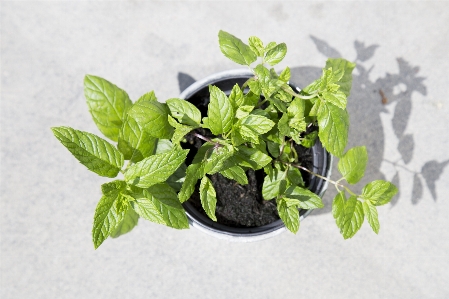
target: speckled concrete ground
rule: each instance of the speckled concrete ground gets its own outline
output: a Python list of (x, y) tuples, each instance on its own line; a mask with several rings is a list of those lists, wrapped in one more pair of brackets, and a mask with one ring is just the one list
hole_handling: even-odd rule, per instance
[[(0, 298), (373, 298), (449, 298), (449, 219), (449, 134), (448, 71), (449, 67), (449, 2), (439, 2), (265, 2), (115, 1), (96, 2), (76, 1), (1, 1), (1, 115)], [(344, 242), (335, 225), (328, 206), (335, 191), (329, 189), (326, 199), (327, 207), (304, 220), (298, 235), (284, 234), (262, 242), (245, 244), (216, 240), (196, 230), (177, 231), (143, 221), (129, 234), (114, 240), (108, 240), (95, 252), (90, 235), (93, 213), (100, 194), (99, 185), (106, 181), (87, 171), (60, 146), (50, 131), (50, 126), (67, 125), (98, 134), (84, 103), (82, 82), (84, 74), (94, 74), (108, 79), (126, 90), (134, 100), (153, 88), (160, 99), (176, 97), (189, 78), (197, 79), (235, 66), (221, 55), (217, 43), (217, 33), (221, 28), (244, 39), (254, 34), (267, 41), (287, 42), (289, 49), (284, 65), (293, 66), (293, 81), (300, 85), (324, 65), (327, 56), (343, 56), (358, 63), (349, 109), (352, 123), (350, 145), (366, 144), (370, 155), (369, 179), (382, 178), (393, 179), (400, 187), (400, 195), (390, 204), (379, 209), (381, 230), (377, 237), (366, 223), (353, 239)], [(383, 104), (378, 90), (384, 91), (387, 102)]]

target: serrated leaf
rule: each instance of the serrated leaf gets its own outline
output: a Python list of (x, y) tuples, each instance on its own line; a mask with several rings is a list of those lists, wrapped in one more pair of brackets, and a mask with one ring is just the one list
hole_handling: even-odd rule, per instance
[(198, 179), (204, 175), (204, 165), (201, 163), (196, 163), (188, 166), (186, 170), (186, 176), (180, 191), (178, 195), (180, 203), (181, 202), (182, 203), (188, 200), (194, 192), (196, 183), (197, 183)]
[(249, 36), (249, 46), (251, 49), (257, 56), (262, 57), (263, 57), (264, 53), (264, 48), (263, 43), (259, 38), (255, 36), (251, 36), (250, 38)]
[(125, 181), (119, 180), (114, 180), (114, 181), (106, 183), (101, 185), (102, 194), (106, 196), (117, 196), (117, 195), (125, 190), (126, 190), (127, 185)]
[(285, 112), (280, 119), (277, 125), (278, 127), (279, 132), (284, 136), (290, 136), (290, 128), (288, 124), (289, 119), (287, 114)]
[(296, 168), (289, 168), (289, 169), (287, 172), (287, 179), (292, 186), (297, 186), (304, 187), (304, 182), (300, 171)]
[(128, 114), (131, 117), (136, 121), (139, 126), (151, 136), (163, 139), (170, 139), (173, 133), (173, 129), (168, 122), (169, 109), (166, 104), (155, 101), (143, 101), (139, 102), (136, 102), (129, 111)]
[(376, 206), (387, 204), (398, 191), (397, 187), (393, 184), (389, 182), (382, 180), (377, 180), (367, 184), (362, 191), (362, 197), (365, 199), (370, 201)]
[(376, 207), (369, 201), (365, 200), (363, 203), (363, 210), (368, 222), (370, 225), (373, 231), (377, 234), (379, 233), (380, 226), (378, 218), (378, 213)]
[(262, 191), (262, 195), (265, 200), (270, 200), (276, 197), (284, 192), (287, 186), (286, 175), (284, 172), (277, 169), (273, 169), (265, 176)]
[(356, 147), (352, 148), (345, 153), (340, 159), (338, 163), (338, 168), (340, 172), (350, 184), (356, 184), (364, 175), (366, 167), (368, 160), (368, 156), (367, 151), (365, 146)]
[[(274, 93), (278, 90), (284, 85), (283, 81), (277, 79), (273, 79), (269, 70), (261, 64), (258, 64), (254, 69), (254, 71), (257, 77), (257, 81), (253, 81), (255, 82), (259, 82), (259, 86), (261, 91), (264, 95), (267, 99), (268, 98)], [(254, 92), (258, 91), (257, 87), (255, 87), (255, 91), (252, 89), (250, 84), (250, 89)]]
[(156, 144), (155, 153), (156, 154), (158, 154), (166, 152), (171, 151), (174, 147), (173, 143), (169, 140), (165, 139), (158, 139)]
[(183, 163), (167, 180), (166, 183), (175, 190), (179, 192), (181, 190), (182, 186), (183, 183), (185, 179), (187, 166)]
[(161, 214), (167, 226), (178, 229), (188, 229), (189, 225), (187, 217), (184, 209), (179, 201), (176, 193), (171, 187), (166, 184), (159, 184), (152, 186), (146, 190), (152, 197), (153, 202), (155, 203), (156, 207)]
[(210, 98), (210, 102), (208, 106), (208, 117), (209, 119), (208, 126), (212, 133), (215, 135), (225, 134), (231, 130), (234, 118), (234, 110), (230, 102), (225, 93), (215, 86), (209, 86)]
[(310, 133), (306, 135), (305, 135), (301, 141), (301, 145), (307, 148), (312, 148), (315, 143), (318, 136), (318, 132), (316, 131), (314, 131)]
[(259, 150), (254, 148), (250, 148), (243, 145), (238, 146), (238, 151), (235, 156), (235, 159), (237, 159), (239, 165), (243, 167), (248, 167), (257, 170), (262, 168), (272, 161), (271, 157)]
[(90, 170), (101, 176), (108, 177), (116, 177), (123, 165), (124, 160), (123, 156), (115, 147), (105, 140), (93, 134), (77, 130), (67, 127), (54, 127), (52, 130), (55, 136), (73, 155), (73, 156)]
[(156, 145), (157, 139), (146, 132), (140, 126), (131, 116), (127, 115), (124, 122), (119, 134), (118, 144), (117, 146), (119, 150), (123, 153), (125, 159), (133, 162), (134, 163), (138, 162), (147, 157), (153, 154)]
[(273, 121), (266, 117), (259, 115), (250, 114), (245, 117), (241, 119), (241, 127), (242, 125), (241, 132), (243, 136), (245, 132), (250, 131), (260, 135), (264, 134), (271, 130), (271, 129), (275, 124)]
[(131, 202), (136, 213), (141, 217), (152, 222), (165, 225), (166, 224), (157, 206), (154, 201), (152, 196), (146, 190), (142, 190), (142, 193), (138, 196), (136, 196), (135, 201)]
[(137, 102), (150, 101), (157, 101), (157, 98), (154, 92), (155, 91), (151, 91), (141, 96), (136, 102), (139, 103)]
[(344, 220), (343, 225), (340, 229), (344, 239), (352, 238), (362, 226), (364, 220), (364, 216), (362, 202), (358, 200), (356, 196), (351, 196), (345, 203)]
[(317, 117), (318, 121), (319, 131), (318, 135), (326, 150), (335, 156), (340, 157), (342, 156), (348, 140), (349, 118), (347, 111), (343, 110), (332, 104), (327, 102), (324, 102), (320, 100), (314, 105), (318, 105)]
[(177, 144), (179, 145), (182, 140), (183, 140), (185, 135), (187, 135), (190, 131), (194, 130), (194, 127), (189, 126), (180, 124), (176, 122), (176, 120), (170, 116), (168, 116), (168, 118), (169, 124), (175, 128), (175, 130), (171, 139), (173, 143)]
[(264, 61), (272, 66), (282, 61), (285, 56), (287, 52), (287, 47), (285, 43), (281, 43), (272, 48), (266, 53)]
[(254, 106), (243, 105), (243, 106), (238, 107), (237, 111), (236, 109), (236, 115), (235, 113), (236, 118), (240, 119), (245, 117), (249, 115), (254, 108)]
[(265, 52), (266, 53), (272, 49), (277, 45), (276, 42), (272, 42), (268, 43), (264, 50)]
[(178, 120), (181, 123), (195, 128), (200, 126), (201, 121), (201, 113), (199, 109), (192, 104), (185, 100), (179, 99), (177, 98), (167, 99), (166, 103), (170, 110), (172, 116)]
[(142, 196), (138, 198), (133, 202), (136, 212), (142, 217), (153, 222), (166, 225), (173, 228), (180, 229), (189, 228), (188, 219), (182, 206), (178, 199), (175, 191), (171, 187), (166, 184), (156, 184), (142, 191)]
[(248, 93), (244, 95), (244, 105), (255, 106), (257, 105), (260, 99), (260, 93), (256, 94), (254, 92), (250, 91)]
[(288, 108), (287, 109), (287, 113), (289, 117), (293, 118), (295, 117), (302, 118), (304, 117), (305, 107), (304, 100), (296, 98), (290, 103), (290, 104)]
[(217, 221), (217, 219), (215, 215), (216, 203), (217, 202), (216, 193), (214, 188), (210, 180), (205, 176), (204, 176), (201, 181), (200, 186), (199, 193), (200, 191), (200, 198), (202, 206), (209, 218), (213, 220), (213, 221)]
[(241, 167), (236, 165), (220, 171), (220, 175), (221, 174), (227, 178), (233, 180), (237, 181), (240, 185), (244, 185), (248, 184), (248, 180), (245, 172)]
[(105, 136), (114, 141), (118, 141), (119, 132), (126, 114), (132, 103), (127, 93), (115, 85), (104, 79), (96, 76), (86, 75), (84, 79), (84, 92), (90, 112), (96, 125)]
[(347, 104), (347, 98), (345, 94), (341, 91), (339, 90), (335, 92), (324, 91), (322, 94), (322, 97), (327, 101), (340, 108), (341, 109), (345, 109)]
[(258, 96), (262, 94), (262, 91), (261, 86), (259, 81), (249, 81), (248, 84), (249, 87), (251, 92), (256, 95)]
[(113, 196), (108, 196), (104, 195), (98, 203), (95, 211), (93, 228), (92, 232), (93, 242), (96, 250), (110, 234), (115, 231), (115, 230), (122, 220), (128, 208), (129, 203), (122, 198), (121, 194), (118, 193)]
[(151, 156), (129, 167), (124, 174), (126, 182), (141, 188), (147, 188), (158, 183), (166, 181), (178, 168), (185, 160), (186, 157), (189, 150), (184, 150), (174, 149), (170, 151)]
[(210, 156), (208, 155), (207, 159), (203, 162), (204, 164), (204, 172), (212, 175), (224, 169), (225, 167), (225, 163), (233, 154), (234, 156), (234, 150), (233, 146), (229, 145), (225, 146), (216, 148), (209, 152)]
[(345, 205), (346, 199), (345, 192), (341, 190), (335, 197), (332, 204), (332, 212), (333, 216), (336, 221), (337, 227), (341, 228), (344, 224), (345, 214)]
[(302, 90), (304, 92), (308, 94), (312, 94), (319, 90), (319, 89), (321, 85), (321, 78), (314, 81)]
[[(291, 102), (293, 97), (292, 96), (290, 93), (283, 89), (279, 89), (273, 96), (275, 98), (281, 101), (286, 103), (290, 103)], [(288, 86), (284, 88), (292, 91), (292, 89)]]
[(251, 48), (236, 37), (224, 31), (220, 30), (218, 35), (219, 39), (219, 43), (221, 52), (228, 58), (237, 63), (243, 65), (247, 65), (249, 66), (252, 62), (256, 61), (257, 57), (255, 53), (251, 49)]
[(287, 66), (281, 73), (278, 78), (286, 83), (290, 80), (291, 76), (291, 72), (289, 67)]
[(296, 206), (303, 209), (313, 209), (325, 207), (320, 197), (314, 193), (306, 189), (302, 188), (298, 186), (290, 186), (285, 192), (285, 197), (291, 199), (296, 200)]
[(299, 229), (300, 223), (300, 218), (298, 209), (294, 206), (288, 206), (286, 200), (282, 198), (278, 200), (277, 207), (278, 213), (288, 230), (296, 234)]
[(229, 100), (231, 103), (232, 107), (234, 107), (234, 110), (238, 109), (239, 107), (244, 105), (244, 101), (245, 99), (242, 91), (238, 84), (235, 84), (233, 87), (229, 96)]
[(131, 231), (138, 223), (139, 216), (132, 208), (128, 208), (122, 220), (117, 226), (113, 232), (109, 235), (113, 238), (116, 238)]
[(331, 66), (334, 77), (338, 79), (338, 82), (336, 82), (340, 87), (339, 91), (341, 91), (348, 97), (349, 97), (352, 84), (352, 72), (356, 65), (356, 64), (341, 58), (329, 58), (326, 63), (325, 69), (329, 69)]

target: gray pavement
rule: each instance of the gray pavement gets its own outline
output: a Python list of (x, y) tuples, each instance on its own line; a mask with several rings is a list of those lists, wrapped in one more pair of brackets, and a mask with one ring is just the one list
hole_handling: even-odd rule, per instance
[[(449, 151), (449, 80), (449, 2), (287, 2), (275, 1), (253, 2), (123, 1), (88, 2), (67, 1), (17, 2), (1, 1), (1, 117), (0, 298), (371, 298), (449, 298)], [(326, 195), (327, 207), (304, 220), (297, 236), (288, 233), (257, 243), (230, 243), (210, 237), (196, 230), (178, 231), (143, 221), (129, 234), (113, 240), (109, 239), (95, 252), (90, 236), (93, 213), (100, 194), (99, 185), (107, 181), (86, 170), (54, 139), (49, 127), (65, 125), (98, 134), (85, 105), (82, 82), (85, 73), (101, 76), (125, 89), (134, 100), (153, 88), (160, 99), (176, 97), (188, 81), (236, 67), (218, 50), (217, 33), (221, 28), (244, 39), (254, 34), (266, 41), (286, 42), (289, 50), (284, 65), (293, 67), (293, 82), (302, 85), (324, 65), (327, 56), (342, 56), (358, 63), (349, 109), (352, 123), (350, 145), (367, 145), (370, 156), (370, 170), (366, 179), (384, 178), (395, 181), (401, 191), (391, 204), (379, 209), (381, 229), (377, 237), (366, 223), (354, 238), (346, 241), (340, 236), (330, 212), (330, 201), (335, 191), (330, 189)], [(383, 104), (379, 89), (384, 92), (387, 103)]]

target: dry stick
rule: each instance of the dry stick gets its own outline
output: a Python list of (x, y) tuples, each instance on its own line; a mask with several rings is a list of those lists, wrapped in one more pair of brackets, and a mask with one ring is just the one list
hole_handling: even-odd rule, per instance
[(223, 147), (223, 145), (213, 141), (211, 139), (201, 135), (197, 133), (193, 133), (193, 135), (200, 139), (205, 140), (203, 141), (209, 142), (213, 144), (217, 147)]

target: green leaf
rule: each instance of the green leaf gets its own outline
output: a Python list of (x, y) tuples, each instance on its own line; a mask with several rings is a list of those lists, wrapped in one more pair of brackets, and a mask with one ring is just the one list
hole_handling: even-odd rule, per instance
[(223, 91), (221, 91), (218, 87), (214, 86), (209, 86), (210, 98), (210, 102), (208, 106), (208, 116), (209, 120), (208, 125), (212, 133), (217, 136), (221, 134), (225, 134), (231, 130), (234, 118), (234, 111), (231, 103)]
[(174, 146), (170, 140), (164, 139), (158, 139), (156, 145), (155, 154), (158, 154), (170, 151), (174, 148)]
[(238, 109), (236, 111), (236, 118), (240, 119), (245, 117), (249, 115), (254, 108), (254, 106), (243, 105), (243, 106), (238, 107)]
[(323, 102), (320, 100), (314, 105), (318, 105), (318, 109), (317, 114), (319, 130), (318, 134), (320, 139), (327, 151), (338, 157), (342, 156), (348, 140), (349, 118), (347, 111), (343, 110), (332, 104), (327, 102)]
[(140, 126), (131, 116), (127, 115), (124, 122), (119, 134), (118, 144), (118, 148), (123, 154), (125, 159), (133, 162), (134, 163), (138, 162), (147, 157), (153, 154), (156, 145), (157, 139), (146, 132)]
[(298, 209), (294, 206), (288, 206), (286, 200), (282, 198), (278, 200), (277, 207), (278, 213), (285, 225), (290, 231), (296, 234), (299, 229), (300, 223), (300, 218)]
[(175, 190), (178, 191), (182, 190), (181, 189), (186, 176), (186, 171), (187, 167), (184, 163), (167, 179), (166, 183)]
[(352, 84), (352, 72), (356, 65), (356, 64), (341, 58), (329, 58), (326, 63), (325, 67), (327, 70), (330, 66), (334, 75), (338, 80), (337, 84), (341, 87), (339, 90), (343, 92), (347, 97), (349, 97)]
[(228, 145), (222, 147), (214, 148), (213, 150), (209, 151), (210, 154), (204, 162), (204, 172), (210, 174), (214, 174), (224, 169), (225, 167), (225, 163), (234, 153), (234, 149), (232, 145)]
[(233, 106), (235, 111), (238, 107), (239, 107), (244, 105), (244, 101), (245, 99), (242, 91), (238, 84), (235, 84), (233, 87), (229, 96), (229, 100), (231, 104), (232, 108)]
[(289, 169), (287, 172), (287, 179), (291, 186), (297, 186), (304, 187), (305, 186), (301, 173), (297, 168), (289, 168)]
[(266, 53), (265, 58), (265, 62), (271, 65), (272, 66), (282, 61), (285, 56), (287, 52), (287, 47), (285, 43), (281, 43), (272, 48)]
[(379, 233), (380, 226), (378, 218), (378, 213), (376, 208), (371, 202), (367, 200), (363, 202), (363, 210), (368, 222), (370, 225), (373, 231), (377, 234)]
[(293, 118), (295, 117), (302, 118), (304, 117), (305, 107), (304, 100), (296, 98), (290, 103), (290, 105), (287, 109), (287, 113), (289, 117)]
[(134, 119), (142, 129), (146, 131), (151, 136), (163, 139), (170, 139), (173, 133), (173, 129), (168, 122), (169, 109), (166, 104), (155, 101), (143, 101), (139, 102), (136, 102), (129, 111), (128, 115)]
[(287, 66), (281, 73), (278, 78), (286, 83), (290, 80), (291, 76), (291, 72), (289, 67)]
[(263, 185), (262, 190), (262, 195), (265, 200), (270, 200), (276, 197), (284, 192), (287, 186), (286, 175), (284, 172), (277, 169), (271, 169), (271, 171), (265, 176)]
[(236, 37), (224, 31), (220, 30), (218, 35), (219, 39), (219, 43), (221, 52), (228, 58), (237, 63), (243, 65), (247, 65), (249, 66), (252, 62), (256, 61), (257, 57), (255, 53), (251, 49), (251, 48)]
[(135, 200), (135, 208), (137, 213), (142, 217), (146, 219), (160, 224), (164, 224), (170, 227), (178, 229), (184, 229), (189, 228), (188, 219), (182, 206), (178, 199), (175, 191), (171, 187), (166, 184), (158, 184), (150, 187), (150, 188), (143, 190), (144, 197)]
[(155, 91), (151, 91), (147, 93), (140, 97), (136, 102), (139, 103), (137, 102), (150, 101), (157, 101), (157, 98), (154, 92)]
[(251, 91), (248, 92), (248, 93), (244, 95), (244, 101), (243, 103), (244, 105), (255, 106), (257, 105), (260, 99), (260, 92), (257, 94)]
[(116, 238), (131, 231), (138, 223), (139, 216), (132, 208), (128, 208), (125, 214), (123, 219), (118, 225), (115, 229), (110, 235), (112, 238)]
[(170, 110), (172, 116), (178, 120), (181, 123), (195, 128), (200, 126), (201, 120), (201, 113), (199, 109), (192, 104), (185, 100), (180, 99), (176, 98), (172, 98), (167, 100), (166, 102)]
[(253, 133), (257, 135), (261, 135), (266, 133), (271, 130), (271, 129), (275, 124), (274, 122), (266, 117), (258, 115), (253, 115), (251, 114), (241, 119), (241, 129), (240, 133), (244, 136), (249, 132)]
[(276, 42), (270, 42), (265, 48), (264, 50), (265, 52), (266, 53), (270, 51), (272, 49), (277, 45)]
[(114, 141), (118, 141), (119, 132), (126, 114), (127, 110), (131, 107), (132, 103), (127, 93), (115, 85), (102, 78), (90, 75), (86, 75), (84, 79), (84, 92), (90, 112), (96, 125), (104, 135)]
[(322, 97), (327, 101), (340, 108), (341, 109), (345, 109), (347, 104), (347, 96), (341, 91), (340, 90), (333, 92), (325, 91), (322, 93)]
[(316, 131), (314, 131), (304, 136), (301, 142), (301, 145), (307, 148), (312, 148), (315, 143), (318, 136), (318, 132)]
[(173, 143), (177, 144), (179, 145), (182, 140), (183, 140), (185, 135), (187, 135), (190, 131), (194, 130), (194, 127), (184, 125), (177, 123), (175, 119), (170, 116), (168, 116), (168, 120), (171, 126), (172, 126), (176, 129), (175, 130), (171, 139)]
[(209, 218), (213, 220), (213, 221), (217, 221), (217, 219), (215, 215), (216, 203), (217, 202), (216, 193), (214, 188), (210, 180), (205, 176), (204, 176), (202, 180), (201, 180), (199, 192), (200, 192), (200, 197), (202, 206)]
[(121, 193), (126, 190), (127, 185), (125, 181), (119, 180), (114, 180), (114, 181), (106, 183), (101, 185), (102, 194), (108, 196), (118, 196), (119, 193)]
[(335, 197), (333, 201), (332, 208), (332, 212), (333, 216), (336, 221), (337, 227), (341, 228), (344, 224), (345, 214), (345, 205), (346, 199), (345, 192), (341, 190)]
[(196, 164), (192, 164), (187, 167), (185, 179), (183, 183), (182, 187), (178, 195), (180, 202), (182, 203), (188, 200), (194, 192), (196, 183), (197, 183), (198, 179), (204, 175), (204, 165), (201, 163), (194, 163)]
[(285, 192), (285, 197), (291, 199), (296, 200), (296, 206), (303, 209), (313, 209), (325, 207), (320, 197), (314, 193), (306, 189), (302, 188), (298, 186), (290, 186)]
[(236, 165), (226, 169), (220, 171), (220, 175), (221, 174), (227, 178), (230, 179), (237, 181), (240, 185), (244, 185), (248, 184), (248, 180), (245, 172), (241, 167)]
[(377, 180), (367, 184), (362, 191), (362, 197), (367, 200), (371, 201), (375, 206), (378, 206), (386, 204), (391, 201), (393, 197), (398, 191), (397, 187), (393, 184), (389, 182), (382, 180)]
[(285, 112), (280, 119), (278, 123), (278, 129), (280, 133), (284, 136), (290, 136), (290, 128), (288, 124), (289, 119), (287, 114)]
[(251, 36), (250, 38), (249, 36), (249, 46), (251, 49), (257, 56), (262, 57), (263, 57), (264, 53), (264, 48), (263, 43), (259, 38), (255, 36)]
[(364, 176), (365, 170), (368, 160), (368, 156), (367, 151), (365, 146), (356, 147), (352, 148), (345, 153), (340, 159), (338, 163), (338, 168), (340, 172), (350, 184), (355, 184)]
[(345, 202), (344, 219), (343, 225), (344, 226), (340, 227), (340, 231), (344, 238), (345, 239), (352, 238), (362, 226), (364, 220), (364, 216), (362, 202), (358, 200), (356, 196), (352, 196)]
[(129, 167), (124, 174), (126, 182), (141, 188), (147, 188), (158, 183), (165, 182), (178, 168), (184, 161), (189, 150), (185, 150), (173, 149), (173, 150), (159, 154), (153, 155)]
[[(259, 82), (259, 86), (262, 92), (266, 98), (270, 97), (273, 93), (280, 89), (285, 83), (282, 81), (277, 79), (273, 79), (269, 70), (261, 64), (258, 64), (254, 69), (254, 71), (257, 77), (257, 81), (253, 81), (255, 82)], [(258, 92), (258, 88), (254, 86), (256, 90)], [(251, 90), (251, 85), (249, 85)]]
[[(283, 89), (280, 89), (272, 96), (276, 99), (286, 103), (290, 103), (292, 100), (292, 96), (290, 93)], [(284, 88), (292, 91), (292, 89), (288, 86)]]
[(272, 161), (271, 157), (265, 154), (261, 151), (257, 149), (247, 147), (243, 145), (238, 146), (238, 151), (235, 156), (240, 166), (247, 167), (257, 170), (262, 168)]
[(116, 177), (123, 165), (124, 160), (123, 156), (115, 147), (105, 140), (91, 133), (80, 131), (67, 127), (53, 127), (52, 130), (55, 136), (74, 156), (77, 159), (90, 170), (101, 176), (108, 177)]
[(117, 193), (113, 195), (104, 195), (100, 200), (97, 206), (95, 211), (93, 228), (92, 233), (93, 241), (95, 249), (97, 249), (109, 235), (115, 231), (117, 227), (122, 221), (126, 213), (129, 206), (129, 203), (122, 197), (120, 193)]

